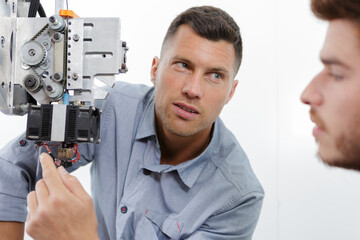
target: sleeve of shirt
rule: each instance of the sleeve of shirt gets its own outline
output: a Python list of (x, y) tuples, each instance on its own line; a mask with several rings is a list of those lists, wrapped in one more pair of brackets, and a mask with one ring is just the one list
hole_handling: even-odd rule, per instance
[[(27, 215), (27, 196), (30, 191), (34, 190), (37, 181), (42, 178), (42, 173), (41, 166), (39, 162), (39, 156), (40, 152), (46, 151), (45, 148), (37, 149), (32, 141), (24, 139), (24, 135), (21, 135), (8, 143), (4, 148), (0, 150), (0, 221), (8, 221), (25, 222)], [(71, 172), (83, 165), (85, 165), (91, 161), (94, 151), (94, 144), (79, 144), (79, 150), (81, 154), (81, 161), (66, 170)], [(56, 152), (55, 148), (51, 147), (52, 152)]]
[(26, 201), (26, 197), (30, 190), (34, 189), (36, 181), (36, 173), (39, 166), (37, 158), (38, 159), (39, 154), (32, 141), (23, 140), (23, 136), (19, 136), (7, 144), (0, 152), (0, 221), (12, 221), (25, 222), (27, 214)]
[[(39, 162), (39, 156), (40, 152), (46, 152), (45, 148), (37, 149), (32, 140), (25, 140), (25, 134), (22, 135), (7, 143), (5, 147), (0, 150), (0, 221), (8, 221), (25, 222), (27, 215), (27, 196), (30, 191), (34, 190), (37, 180), (42, 179), (42, 173), (41, 166)], [(81, 143), (79, 146), (79, 151), (81, 155), (80, 161), (69, 168), (67, 168), (67, 171), (71, 172), (82, 166), (87, 164), (93, 160), (95, 155), (96, 144), (88, 143)], [(96, 102), (96, 106), (102, 109), (109, 109), (107, 108), (104, 100)], [(49, 147), (54, 153), (57, 151), (57, 147)]]
[(254, 231), (258, 221), (262, 206), (264, 196), (263, 192), (252, 192), (242, 198), (241, 204), (227, 211), (214, 215), (207, 219), (205, 223), (195, 232), (186, 239), (192, 240), (209, 239), (238, 240), (251, 240)]

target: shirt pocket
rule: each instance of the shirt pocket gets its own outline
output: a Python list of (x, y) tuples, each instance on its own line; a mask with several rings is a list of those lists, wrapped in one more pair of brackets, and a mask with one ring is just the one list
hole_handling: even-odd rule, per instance
[(181, 225), (179, 221), (175, 218), (171, 216), (153, 211), (147, 210), (145, 216), (145, 218), (149, 220), (152, 223), (155, 230), (159, 239), (180, 239), (181, 227)]

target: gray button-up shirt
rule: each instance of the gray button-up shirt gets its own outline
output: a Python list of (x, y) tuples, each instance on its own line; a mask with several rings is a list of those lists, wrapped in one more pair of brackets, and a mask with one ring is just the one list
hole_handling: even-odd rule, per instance
[[(250, 166), (246, 155), (231, 132), (224, 125), (219, 118), (214, 124), (212, 139), (205, 151), (196, 158), (175, 166), (159, 164), (161, 153), (156, 134), (154, 106), (154, 89), (143, 85), (132, 85), (125, 83), (117, 83), (102, 106), (103, 112), (101, 124), (101, 144), (80, 144), (81, 162), (70, 169), (71, 171), (92, 161), (91, 173), (92, 181), (91, 186), (98, 222), (98, 232), (101, 239), (147, 239), (251, 239), (260, 214), (264, 192)], [(33, 190), (36, 182), (41, 176), (41, 167), (38, 161), (39, 152), (29, 140), (25, 146), (18, 145), (19, 138), (12, 142), (0, 152), (0, 221), (24, 221), (26, 217), (26, 197), (29, 191)]]

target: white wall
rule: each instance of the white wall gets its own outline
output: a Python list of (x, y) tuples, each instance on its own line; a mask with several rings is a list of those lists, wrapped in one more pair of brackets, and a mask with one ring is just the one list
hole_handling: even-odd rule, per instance
[[(98, 17), (119, 16), (122, 20), (122, 39), (127, 41), (130, 47), (128, 54), (129, 73), (118, 78), (122, 81), (150, 84), (149, 73), (152, 57), (159, 54), (162, 39), (170, 22), (178, 13), (194, 5), (214, 5), (222, 8), (235, 18), (241, 29), (244, 45), (244, 60), (237, 78), (240, 80), (235, 97), (224, 110), (221, 116), (227, 125), (234, 133), (249, 156), (254, 170), (265, 188), (266, 194), (262, 213), (253, 240), (323, 240), (345, 240), (360, 239), (359, 217), (360, 211), (356, 204), (360, 201), (360, 191), (356, 191), (360, 183), (360, 173), (325, 167), (316, 157), (316, 145), (311, 135), (312, 125), (308, 117), (308, 107), (302, 105), (299, 100), (301, 92), (309, 81), (321, 67), (318, 57), (326, 29), (326, 24), (314, 18), (309, 10), (309, 1), (287, 0), (245, 0), (233, 1), (227, 0), (169, 1), (163, 0), (143, 1), (89, 0), (85, 1), (70, 0), (69, 7), (82, 17)], [(6, 141), (25, 130), (25, 118), (6, 116), (0, 113), (0, 146), (5, 145)], [(89, 190), (88, 167), (74, 174), (80, 178), (85, 187)], [(48, 15), (53, 13), (53, 3), (42, 1)]]

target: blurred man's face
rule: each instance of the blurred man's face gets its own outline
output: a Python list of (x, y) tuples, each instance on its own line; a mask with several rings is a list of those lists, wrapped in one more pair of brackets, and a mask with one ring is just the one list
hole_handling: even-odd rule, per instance
[(310, 105), (311, 109), (310, 111), (311, 119), (315, 124), (313, 131), (314, 136), (319, 145), (318, 153), (321, 159), (328, 165), (360, 170), (360, 40), (360, 34), (355, 24), (347, 20), (338, 19), (330, 22), (326, 38), (320, 56), (324, 66), (323, 70), (312, 80), (302, 94), (301, 99), (303, 103)]

